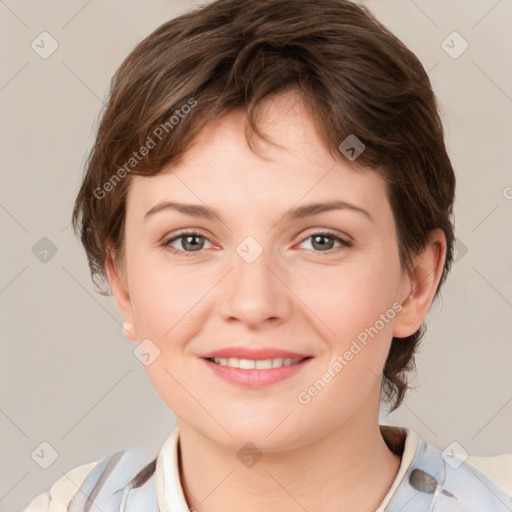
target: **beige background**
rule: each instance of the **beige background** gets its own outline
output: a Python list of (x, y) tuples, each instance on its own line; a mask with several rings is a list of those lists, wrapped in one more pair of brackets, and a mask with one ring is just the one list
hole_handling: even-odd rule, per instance
[[(0, 0), (0, 54), (1, 158), (0, 215), (1, 234), (0, 295), (1, 354), (0, 359), (0, 512), (20, 510), (38, 493), (46, 489), (68, 469), (129, 446), (142, 445), (155, 454), (173, 427), (173, 416), (154, 391), (140, 362), (133, 355), (134, 344), (121, 337), (121, 318), (113, 299), (94, 294), (84, 253), (69, 226), (72, 204), (80, 183), (85, 155), (93, 140), (95, 124), (113, 72), (135, 44), (163, 22), (195, 5), (186, 1), (128, 1)], [(443, 449), (454, 440), (474, 455), (512, 453), (512, 278), (512, 206), (511, 139), (512, 133), (511, 0), (397, 0), (365, 1), (376, 15), (416, 53), (428, 71), (442, 106), (449, 150), (458, 178), (456, 210), (458, 257), (439, 303), (433, 306), (418, 362), (417, 391), (410, 393), (403, 408), (381, 421), (408, 426)], [(45, 30), (59, 43), (56, 51), (44, 60), (31, 47), (31, 42)], [(45, 441), (58, 452), (58, 457), (48, 469), (41, 468), (30, 456)], [(456, 30), (470, 46), (455, 60), (442, 48), (443, 41)], [(46, 236), (58, 251), (44, 263), (34, 253)], [(449, 37), (448, 44), (459, 50), (463, 41)]]

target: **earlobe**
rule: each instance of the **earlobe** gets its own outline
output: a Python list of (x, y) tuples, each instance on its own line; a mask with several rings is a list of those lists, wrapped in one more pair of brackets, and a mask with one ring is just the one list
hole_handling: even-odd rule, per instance
[(436, 229), (431, 232), (429, 243), (419, 256), (416, 258), (414, 270), (410, 276), (411, 292), (408, 297), (402, 302), (402, 309), (396, 317), (393, 332), (393, 336), (399, 338), (404, 338), (413, 334), (420, 328), (423, 321), (429, 310), (443, 271), (446, 254), (446, 238), (442, 230)]
[(125, 321), (123, 325), (123, 336), (128, 339), (134, 341), (136, 341), (136, 337), (134, 328), (133, 324), (129, 323)]
[(105, 266), (107, 276), (110, 287), (120, 311), (125, 320), (123, 326), (123, 333), (124, 337), (133, 341), (137, 340), (136, 332), (133, 317), (131, 301), (125, 273), (120, 270), (114, 261), (113, 253), (108, 250)]

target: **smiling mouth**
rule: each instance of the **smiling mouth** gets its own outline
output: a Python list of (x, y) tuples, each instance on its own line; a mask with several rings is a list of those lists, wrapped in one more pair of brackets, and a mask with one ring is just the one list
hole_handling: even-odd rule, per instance
[(294, 359), (290, 358), (276, 358), (259, 360), (235, 358), (231, 357), (232, 358), (207, 358), (207, 360), (220, 366), (228, 367), (247, 370), (252, 370), (256, 369), (265, 370), (295, 365), (311, 357), (298, 358)]

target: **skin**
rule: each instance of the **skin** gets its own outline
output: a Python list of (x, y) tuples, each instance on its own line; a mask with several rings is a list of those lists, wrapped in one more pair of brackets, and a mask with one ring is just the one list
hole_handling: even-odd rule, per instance
[[(281, 148), (256, 138), (258, 155), (251, 151), (244, 136), (245, 113), (237, 111), (207, 125), (179, 163), (150, 178), (134, 177), (127, 198), (124, 260), (117, 265), (109, 258), (106, 272), (120, 311), (130, 325), (124, 335), (137, 342), (150, 338), (161, 354), (147, 367), (148, 376), (165, 403), (174, 411), (180, 432), (181, 478), (188, 504), (200, 512), (219, 511), (373, 511), (385, 496), (398, 470), (400, 459), (389, 451), (379, 431), (380, 379), (393, 336), (405, 337), (417, 331), (427, 313), (440, 278), (447, 248), (442, 230), (432, 231), (431, 242), (417, 260), (412, 276), (401, 270), (393, 215), (386, 194), (385, 182), (372, 170), (355, 170), (340, 158), (334, 159), (321, 139), (298, 97), (288, 92), (264, 103), (260, 126)], [(267, 346), (309, 354), (314, 358), (294, 377), (265, 388), (247, 389), (225, 382), (214, 375), (200, 357), (207, 352), (231, 346)], [(360, 334), (396, 303), (404, 306), (335, 377), (307, 404), (298, 403), (297, 393), (309, 389)], [(297, 220), (285, 220), (282, 213), (294, 206), (342, 199), (370, 212), (373, 221), (353, 209), (334, 210)], [(206, 205), (216, 210), (221, 218), (203, 219), (166, 208), (144, 220), (146, 212), (164, 200)], [(247, 236), (252, 236), (264, 252), (250, 264), (235, 251)], [(236, 454), (248, 441), (255, 445), (263, 457), (251, 468), (242, 464)], [(182, 237), (171, 244), (180, 254), (172, 254), (165, 243), (184, 229), (199, 231), (200, 238), (191, 241), (202, 249), (194, 252)], [(333, 238), (327, 238), (323, 249), (311, 236), (328, 229), (353, 245), (343, 246)]]

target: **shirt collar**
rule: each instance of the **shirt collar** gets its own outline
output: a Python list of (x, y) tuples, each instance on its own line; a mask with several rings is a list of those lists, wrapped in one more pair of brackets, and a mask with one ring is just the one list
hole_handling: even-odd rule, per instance
[(158, 504), (161, 512), (188, 512), (189, 508), (186, 502), (182, 487), (180, 480), (179, 463), (178, 455), (179, 451), (179, 429), (176, 427), (172, 434), (166, 440), (157, 458), (156, 471), (157, 484)]
[[(186, 501), (180, 479), (179, 464), (179, 431), (177, 427), (165, 442), (157, 458), (156, 471), (158, 503), (161, 512), (190, 512)], [(391, 500), (407, 474), (415, 455), (418, 444), (418, 437), (415, 432), (408, 429), (388, 426), (381, 427), (381, 432), (386, 442), (395, 453), (403, 451), (398, 472), (388, 492), (375, 512), (383, 512)]]

